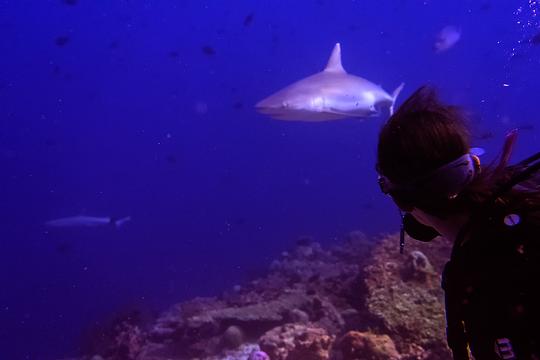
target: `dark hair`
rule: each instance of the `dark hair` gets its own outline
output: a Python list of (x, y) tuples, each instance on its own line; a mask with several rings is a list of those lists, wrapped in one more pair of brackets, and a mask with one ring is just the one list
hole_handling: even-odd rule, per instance
[[(377, 171), (396, 184), (406, 184), (456, 159), (470, 151), (470, 134), (464, 111), (455, 106), (443, 104), (439, 99), (434, 89), (424, 85), (414, 92), (387, 121), (380, 131), (377, 158)], [(474, 210), (493, 194), (500, 184), (506, 182), (515, 171), (515, 167), (505, 167), (509, 154), (501, 154), (501, 161), (482, 167), (481, 171), (469, 185), (454, 198), (425, 196), (420, 192), (414, 199), (400, 198), (399, 194), (391, 194), (395, 202), (402, 208), (415, 207), (433, 215), (441, 217), (467, 209)], [(539, 181), (530, 181), (505, 195), (508, 201), (520, 199), (535, 202), (540, 208), (540, 194), (538, 190)]]

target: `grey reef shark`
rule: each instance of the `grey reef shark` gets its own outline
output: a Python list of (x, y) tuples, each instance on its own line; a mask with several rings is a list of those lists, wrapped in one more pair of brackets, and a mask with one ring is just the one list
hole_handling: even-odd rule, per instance
[(100, 217), (81, 215), (79, 216), (75, 216), (56, 219), (45, 222), (46, 227), (68, 228), (71, 227), (91, 227), (108, 226), (112, 226), (118, 228), (122, 226), (131, 220), (129, 216), (121, 218), (107, 217)]
[(389, 108), (390, 115), (393, 113), (396, 99), (403, 87), (404, 83), (398, 86), (390, 95), (379, 86), (363, 78), (349, 74), (344, 70), (341, 60), (341, 50), (340, 43), (336, 43), (326, 66), (322, 71), (298, 81), (282, 89), (257, 103), (255, 107), (258, 112), (279, 120), (316, 121), (323, 121), (350, 118), (363, 118), (379, 116), (382, 108)]

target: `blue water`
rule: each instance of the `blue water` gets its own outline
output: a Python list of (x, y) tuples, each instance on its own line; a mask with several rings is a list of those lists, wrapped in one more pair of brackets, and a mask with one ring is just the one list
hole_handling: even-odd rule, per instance
[[(474, 145), (486, 148), (486, 160), (496, 155), (507, 129), (522, 127), (514, 160), (538, 150), (538, 114), (540, 47), (527, 41), (539, 32), (536, 1), (476, 0), (453, 2), (404, 0), (386, 1), (291, 1), (287, 0), (221, 1), (176, 1), (0, 0), (0, 14), (0, 359), (52, 359), (78, 353), (90, 328), (129, 308), (154, 315), (176, 302), (196, 296), (216, 295), (222, 290), (263, 274), (273, 258), (293, 245), (299, 236), (310, 235), (325, 246), (337, 242), (349, 231), (358, 229), (370, 234), (396, 231), (399, 226), (395, 208), (378, 190), (374, 165), (377, 134), (385, 118), (317, 123), (280, 122), (255, 113), (252, 104), (292, 82), (321, 70), (335, 42), (342, 43), (343, 65), (350, 73), (364, 77), (390, 91), (403, 81), (406, 85), (401, 101), (425, 82), (436, 85), (444, 99), (471, 109), (473, 126), (479, 137)], [(100, 216), (132, 216), (132, 221), (120, 229), (48, 229), (42, 225), (47, 220), (81, 214)], [(432, 47), (436, 33), (449, 24), (462, 28), (462, 39), (449, 51), (435, 55)]]

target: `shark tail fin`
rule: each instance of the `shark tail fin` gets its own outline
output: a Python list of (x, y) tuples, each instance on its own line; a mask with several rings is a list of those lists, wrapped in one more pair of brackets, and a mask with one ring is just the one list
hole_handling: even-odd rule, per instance
[(130, 216), (125, 216), (127, 217), (119, 218), (111, 218), (111, 224), (115, 226), (116, 228), (120, 228), (122, 226), (126, 223), (132, 220)]
[(390, 107), (390, 116), (394, 114), (394, 109), (396, 100), (403, 88), (405, 84), (406, 83), (401, 83), (392, 93), (392, 103)]

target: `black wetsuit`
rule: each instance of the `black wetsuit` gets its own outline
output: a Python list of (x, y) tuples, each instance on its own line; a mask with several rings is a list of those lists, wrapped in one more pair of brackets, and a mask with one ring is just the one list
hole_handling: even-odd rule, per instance
[(443, 288), (445, 292), (448, 343), (453, 352), (454, 359), (469, 359), (469, 348), (475, 360), (508, 359), (540, 359), (540, 210), (519, 210), (494, 202), (488, 209), (484, 209), (481, 215), (474, 216), (469, 224), (465, 226), (455, 242), (450, 261), (446, 265), (443, 275)]

